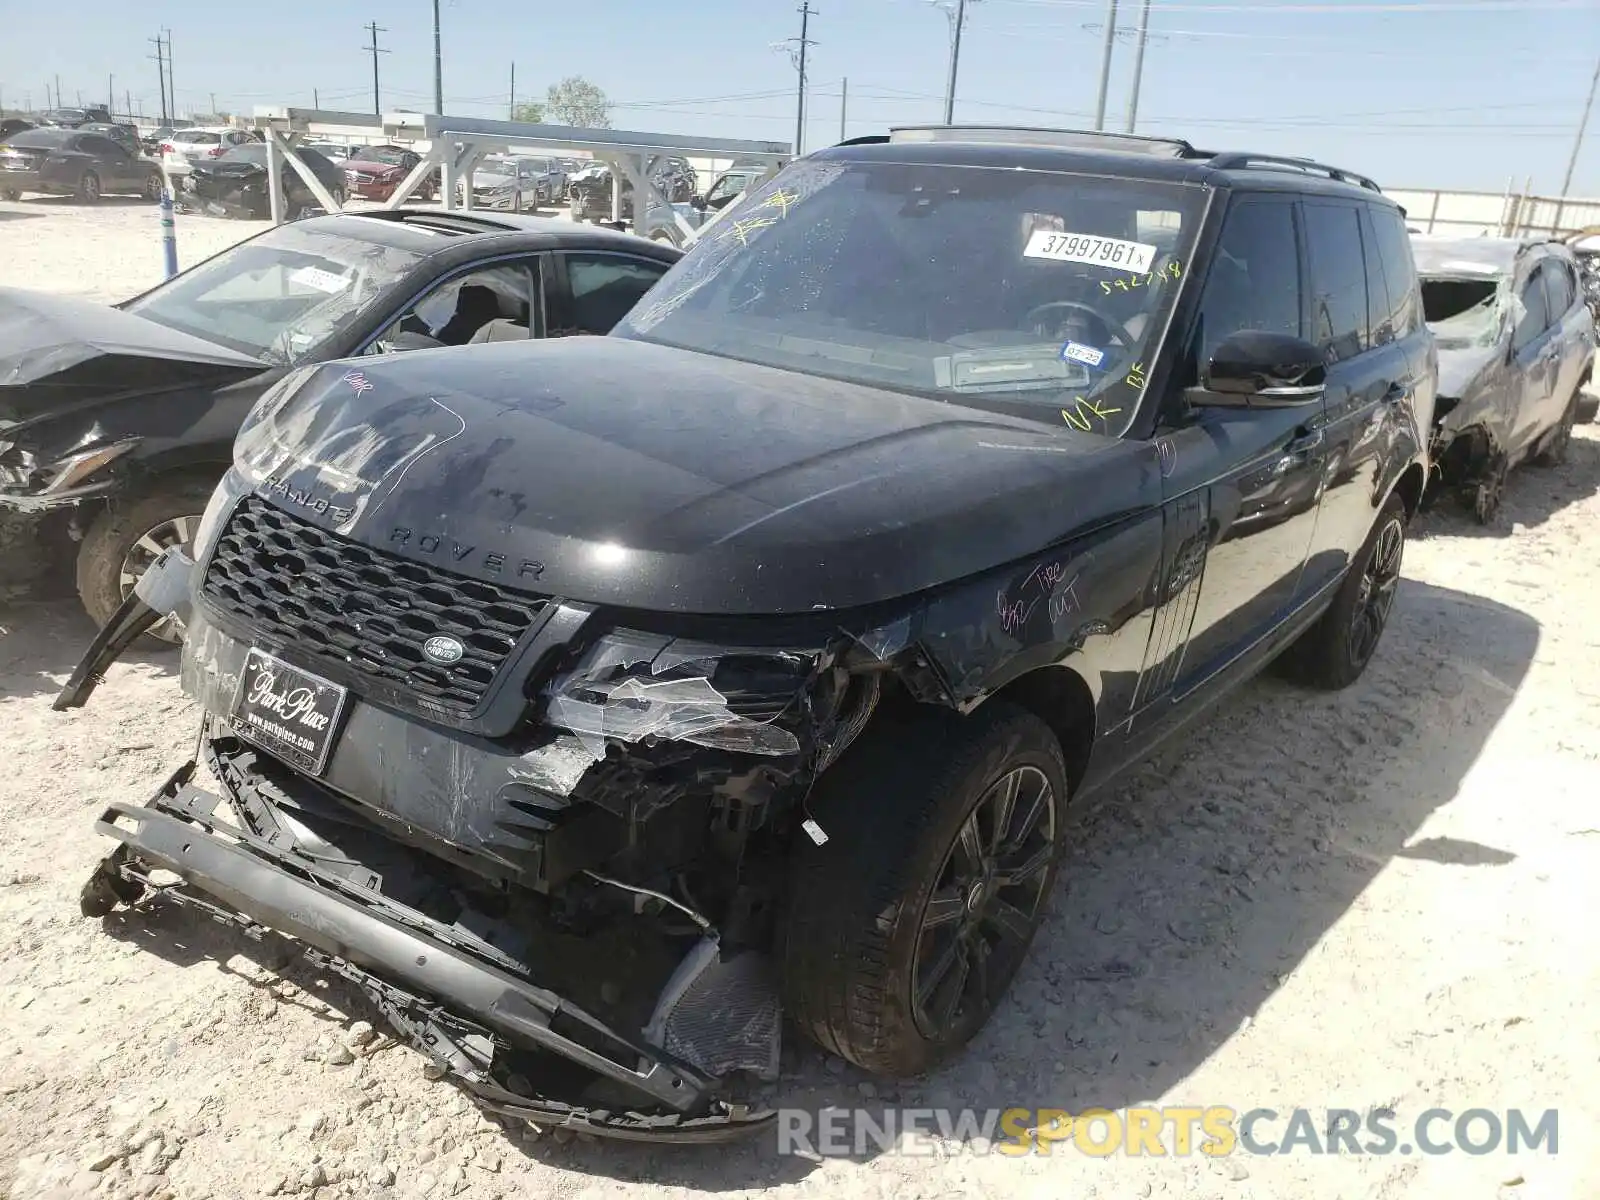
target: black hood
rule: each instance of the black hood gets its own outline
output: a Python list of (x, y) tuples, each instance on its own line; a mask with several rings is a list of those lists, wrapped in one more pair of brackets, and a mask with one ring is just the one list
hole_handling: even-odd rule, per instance
[(298, 516), (369, 545), (466, 574), (586, 601), (661, 611), (701, 613), (792, 613), (856, 607), (907, 595), (1003, 564), (1120, 514), (1151, 491), (1159, 465), (1151, 447), (932, 400), (615, 337), (485, 345), (328, 364), (312, 375), (281, 409), (253, 414), (237, 444), (239, 467), (266, 497)]
[(69, 297), (0, 286), (0, 425), (49, 415), (102, 399), (175, 387), (223, 384), (261, 373), (268, 365), (248, 356), (113, 307)]

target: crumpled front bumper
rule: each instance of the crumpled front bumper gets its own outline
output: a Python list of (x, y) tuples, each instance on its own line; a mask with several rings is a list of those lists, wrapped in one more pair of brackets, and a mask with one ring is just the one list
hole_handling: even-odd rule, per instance
[[(229, 807), (222, 798), (190, 785), (194, 762), (176, 772), (144, 806), (116, 801), (103, 812), (96, 830), (122, 843), (100, 865), (82, 892), (84, 914), (101, 917), (118, 904), (176, 903), (258, 938), (269, 930), (296, 940), (313, 963), (358, 984), (398, 1032), (486, 1109), (535, 1124), (624, 1139), (688, 1143), (730, 1141), (768, 1128), (776, 1116), (716, 1100), (716, 1082), (661, 1050), (629, 1037), (525, 978), (498, 950), (453, 927), (447, 927), (359, 882), (218, 816)], [(522, 1074), (529, 1091), (509, 1089), (493, 1069), (497, 1054), (551, 1055), (587, 1069), (613, 1094), (627, 1094), (634, 1102), (604, 1106), (542, 1094), (538, 1082)], [(152, 878), (156, 870), (178, 875), (176, 884)]]

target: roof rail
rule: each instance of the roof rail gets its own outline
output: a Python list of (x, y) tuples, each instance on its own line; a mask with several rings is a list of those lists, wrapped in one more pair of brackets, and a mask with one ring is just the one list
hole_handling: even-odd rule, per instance
[(1169, 156), (1180, 158), (1194, 157), (1197, 153), (1189, 143), (1180, 139), (1158, 138), (1095, 131), (1014, 126), (928, 125), (893, 127), (888, 140), (895, 142), (977, 141), (1071, 149), (1082, 149)]
[(874, 144), (887, 144), (890, 140), (889, 135), (876, 134), (860, 136), (841, 141), (835, 146), (843, 147)]
[(1247, 152), (1236, 152), (1227, 151), (1209, 155), (1209, 165), (1218, 169), (1240, 169), (1259, 165), (1271, 168), (1287, 168), (1309, 173), (1321, 174), (1336, 181), (1354, 185), (1377, 192), (1382, 190), (1370, 178), (1303, 157), (1293, 157)]

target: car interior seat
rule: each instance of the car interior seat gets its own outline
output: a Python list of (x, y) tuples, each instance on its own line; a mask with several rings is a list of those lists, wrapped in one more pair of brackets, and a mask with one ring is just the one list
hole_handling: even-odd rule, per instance
[(493, 288), (480, 284), (466, 284), (458, 290), (454, 315), (435, 336), (447, 345), (457, 346), (465, 344), (485, 324), (503, 316), (499, 294)]
[(468, 344), (480, 344), (493, 342), (527, 340), (530, 336), (530, 331), (527, 325), (507, 318), (502, 317), (490, 320), (478, 329), (469, 339)]

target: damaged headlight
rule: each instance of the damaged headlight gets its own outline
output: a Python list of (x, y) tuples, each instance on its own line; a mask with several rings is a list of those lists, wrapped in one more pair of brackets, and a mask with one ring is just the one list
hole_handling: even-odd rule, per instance
[(736, 648), (621, 630), (605, 636), (590, 649), (576, 669), (557, 678), (547, 692), (547, 723), (574, 733), (597, 759), (604, 756), (608, 738), (633, 743), (657, 740), (682, 741), (711, 748), (767, 756), (791, 755), (801, 751), (797, 736), (778, 722), (797, 705), (821, 651)]
[(282, 437), (276, 419), (310, 379), (320, 370), (322, 364), (309, 364), (290, 371), (260, 397), (247, 415), (235, 439), (234, 448), (234, 465), (252, 485), (276, 470), (285, 448), (281, 445)]
[(80, 487), (97, 472), (136, 446), (140, 440), (136, 438), (77, 452), (42, 466), (31, 452), (0, 444), (0, 489), (44, 497), (65, 495)]
[(0, 490), (15, 491), (23, 491), (27, 490), (36, 468), (36, 463), (32, 454), (25, 450), (18, 450), (12, 443), (0, 442)]

